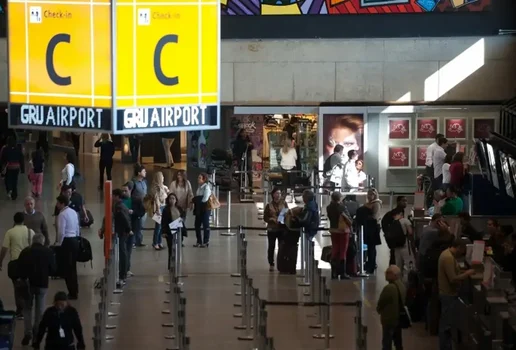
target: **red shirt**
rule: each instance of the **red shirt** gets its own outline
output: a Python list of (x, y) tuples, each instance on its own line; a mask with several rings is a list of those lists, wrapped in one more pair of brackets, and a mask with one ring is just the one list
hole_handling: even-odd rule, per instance
[(463, 162), (455, 162), (451, 163), (449, 171), (450, 171), (450, 184), (457, 187), (461, 187), (463, 185), (464, 173), (464, 167), (462, 163)]

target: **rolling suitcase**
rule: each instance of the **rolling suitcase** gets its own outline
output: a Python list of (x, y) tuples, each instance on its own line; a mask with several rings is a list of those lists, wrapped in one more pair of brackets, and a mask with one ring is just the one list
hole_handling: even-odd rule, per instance
[(277, 268), (280, 273), (289, 274), (296, 274), (297, 255), (298, 249), (297, 243), (293, 242), (286, 242), (284, 241), (280, 243), (277, 256)]

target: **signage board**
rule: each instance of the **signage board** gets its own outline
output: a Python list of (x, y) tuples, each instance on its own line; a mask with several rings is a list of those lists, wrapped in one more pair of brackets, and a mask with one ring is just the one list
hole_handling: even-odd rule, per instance
[(110, 4), (109, 0), (93, 0), (89, 2), (65, 1), (35, 1), (9, 0), (8, 22), (9, 26), (9, 120), (12, 127), (47, 129), (64, 128), (97, 131), (111, 128), (111, 121), (103, 119), (111, 116), (111, 81)]
[[(175, 1), (117, 0), (116, 7), (116, 99), (117, 116), (115, 120), (114, 133), (123, 134), (138, 132), (159, 132), (185, 130), (219, 129), (219, 107), (220, 2), (216, 0)], [(193, 116), (203, 114), (204, 118), (197, 121)]]

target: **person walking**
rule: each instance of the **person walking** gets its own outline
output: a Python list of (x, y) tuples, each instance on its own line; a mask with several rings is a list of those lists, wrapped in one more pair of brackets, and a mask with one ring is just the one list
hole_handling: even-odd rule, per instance
[(130, 216), (131, 227), (133, 234), (128, 236), (127, 243), (127, 251), (128, 257), (127, 276), (132, 278), (133, 274), (131, 271), (131, 264), (132, 250), (135, 246), (135, 232), (140, 231), (141, 233), (141, 219), (145, 213), (145, 209), (142, 201), (139, 196), (135, 194), (134, 187), (134, 183), (130, 181), (125, 184), (121, 188), (123, 197), (122, 201), (127, 208)]
[[(208, 175), (205, 173), (201, 173), (198, 177), (198, 188), (195, 196), (193, 200), (194, 205), (195, 225), (196, 237), (197, 241), (194, 247), (208, 247), (210, 239), (210, 221), (211, 211), (208, 206), (208, 202), (212, 194), (211, 186), (208, 181)], [(201, 225), (203, 228), (203, 234), (201, 237)]]
[(62, 186), (66, 185), (70, 186), (72, 183), (74, 179), (74, 177), (76, 173), (75, 165), (76, 161), (76, 157), (74, 153), (70, 152), (66, 152), (65, 155), (66, 166), (62, 169), (61, 174), (61, 180), (58, 186), (59, 191)]
[(18, 179), (20, 172), (22, 175), (25, 171), (25, 162), (21, 146), (16, 144), (16, 139), (10, 136), (7, 141), (7, 145), (2, 150), (0, 163), (5, 176), (5, 184), (7, 195), (11, 200), (16, 200), (18, 195)]
[(57, 196), (57, 202), (56, 206), (59, 211), (57, 218), (57, 240), (56, 245), (62, 246), (61, 247), (58, 258), (58, 266), (63, 269), (64, 277), (68, 291), (68, 298), (74, 300), (78, 298), (77, 261), (77, 257), (79, 249), (79, 243), (78, 238), (80, 235), (79, 221), (77, 213), (69, 207), (69, 199), (64, 195)]
[[(156, 172), (154, 176), (153, 182), (151, 188), (151, 194), (153, 197), (153, 213), (155, 217), (161, 217), (164, 208), (166, 203), (166, 199), (169, 192), (168, 187), (164, 185), (164, 176), (162, 172)], [(163, 249), (162, 240), (161, 227), (161, 223), (156, 221), (155, 224), (153, 238), (153, 246), (155, 250), (159, 250)]]
[(283, 201), (281, 190), (278, 188), (274, 188), (271, 193), (272, 201), (266, 205), (263, 219), (267, 226), (267, 232), (268, 244), (267, 257), (269, 265), (269, 271), (274, 272), (275, 262), (274, 256), (277, 240), (279, 245), (286, 229), (284, 222), (282, 224), (280, 217), (281, 215), (285, 216), (288, 206), (284, 200)]
[(253, 175), (252, 171), (253, 167), (252, 160), (252, 151), (254, 147), (252, 143), (250, 138), (245, 129), (240, 129), (237, 134), (235, 141), (233, 143), (233, 154), (237, 162), (239, 171), (245, 171), (242, 175), (246, 181), (246, 183), (244, 183), (245, 189), (242, 189), (246, 192), (253, 193)]
[(169, 193), (166, 200), (166, 204), (164, 209), (162, 213), (162, 233), (165, 237), (167, 242), (168, 254), (168, 269), (170, 269), (171, 265), (170, 259), (172, 254), (173, 244), (172, 239), (175, 234), (177, 238), (177, 233), (184, 235), (184, 227), (177, 230), (173, 230), (170, 228), (170, 224), (179, 219), (185, 220), (186, 213), (184, 211), (179, 205), (178, 199), (175, 193)]
[[(52, 250), (45, 246), (45, 237), (38, 233), (32, 238), (32, 245), (21, 252), (18, 261), (21, 278), (29, 280), (29, 290), (28, 297), (24, 301), (24, 305), (23, 312), (25, 333), (22, 342), (22, 346), (27, 346), (33, 337), (37, 332), (45, 307), (45, 301), (49, 283), (49, 276), (53, 274), (56, 270), (56, 265), (54, 255)], [(34, 310), (34, 323), (33, 320), (33, 308)]]
[[(134, 183), (134, 187), (131, 194), (132, 198), (138, 198), (143, 203), (144, 199), (148, 192), (147, 182), (145, 181), (146, 175), (146, 171), (145, 167), (139, 164), (135, 164), (134, 169), (134, 177), (132, 181)], [(145, 222), (147, 218), (147, 212), (140, 218), (140, 225), (134, 229), (135, 239), (135, 247), (143, 247), (147, 246), (143, 243), (143, 237), (142, 230), (144, 227)]]
[(293, 190), (295, 185), (297, 174), (289, 171), (294, 171), (296, 168), (296, 164), (298, 156), (295, 147), (292, 146), (292, 139), (284, 139), (284, 144), (280, 151), (280, 166), (282, 170), (282, 182), (286, 196), (289, 192), (289, 190)]
[(29, 163), (30, 165), (30, 169), (28, 177), (31, 183), (32, 187), (31, 193), (32, 191), (33, 196), (37, 198), (41, 196), (43, 188), (43, 173), (44, 169), (45, 157), (43, 152), (41, 148), (38, 143), (37, 149), (31, 154), (31, 159)]
[(342, 196), (340, 192), (336, 191), (331, 194), (331, 202), (326, 208), (329, 221), (330, 221), (330, 230), (332, 244), (331, 248), (331, 278), (336, 280), (339, 276), (342, 280), (351, 278), (346, 274), (346, 263), (347, 253), (351, 231), (352, 223), (349, 212), (346, 206), (342, 201)]
[(50, 243), (49, 234), (46, 219), (43, 213), (35, 210), (35, 199), (29, 196), (25, 198), (24, 207), (24, 222), (27, 227), (31, 229), (37, 234), (42, 234), (45, 238), (44, 246), (48, 246)]
[(13, 283), (16, 308), (16, 314), (18, 318), (23, 318), (23, 293), (26, 292), (26, 285), (20, 285), (19, 280), (20, 276), (16, 261), (24, 248), (29, 247), (34, 236), (34, 232), (24, 225), (24, 214), (21, 212), (17, 212), (14, 216), (14, 226), (5, 233), (1, 250), (0, 251), (0, 272), (3, 268), (3, 262), (8, 252), (10, 255), (10, 262), (8, 268), (8, 274)]
[(392, 350), (393, 343), (396, 350), (403, 350), (402, 339), (402, 329), (400, 325), (400, 310), (405, 306), (406, 294), (406, 289), (404, 285), (400, 280), (401, 274), (400, 268), (394, 265), (390, 265), (385, 272), (385, 278), (388, 283), (383, 289), (378, 300), (376, 309), (381, 318), (382, 330), (382, 350)]
[(99, 184), (98, 189), (102, 191), (104, 188), (104, 172), (106, 173), (107, 179), (109, 182), (112, 178), (111, 174), (113, 165), (113, 158), (115, 151), (115, 147), (108, 133), (102, 133), (100, 139), (95, 142), (94, 147), (98, 148), (100, 149), (99, 170)]
[(72, 144), (74, 149), (75, 155), (77, 157), (79, 156), (80, 144), (81, 133), (77, 132), (72, 132), (71, 135)]
[(129, 210), (123, 203), (124, 195), (122, 189), (115, 189), (112, 191), (113, 209), (113, 213), (114, 231), (118, 238), (119, 254), (119, 282), (118, 280), (119, 287), (123, 287), (126, 283), (128, 268), (130, 265), (130, 256), (128, 251), (132, 251), (132, 243), (129, 247), (128, 241), (129, 237), (133, 235)]
[(140, 141), (141, 135), (137, 134), (133, 134), (128, 136), (129, 138), (129, 144), (131, 155), (131, 157), (133, 164), (137, 164), (139, 159), (140, 147)]
[(65, 292), (60, 291), (55, 294), (53, 306), (46, 309), (41, 320), (36, 338), (34, 339), (33, 348), (36, 350), (40, 350), (40, 345), (46, 332), (45, 350), (86, 350), (82, 326), (78, 312), (74, 307), (69, 304), (67, 296)]

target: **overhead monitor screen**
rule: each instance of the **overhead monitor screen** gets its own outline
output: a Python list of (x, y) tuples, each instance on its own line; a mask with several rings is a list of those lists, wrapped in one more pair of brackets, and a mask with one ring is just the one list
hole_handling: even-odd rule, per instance
[(509, 161), (507, 155), (500, 151), (499, 153), (500, 155), (502, 173), (505, 185), (507, 195), (514, 197), (512, 178)]
[(487, 153), (488, 158), (489, 168), (491, 175), (491, 181), (494, 186), (499, 189), (499, 185), (498, 176), (496, 169), (496, 161), (495, 152), (491, 144), (486, 143)]

